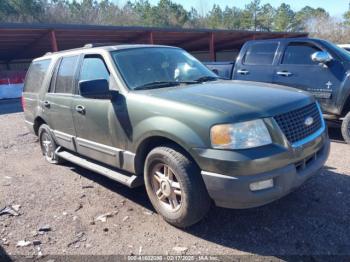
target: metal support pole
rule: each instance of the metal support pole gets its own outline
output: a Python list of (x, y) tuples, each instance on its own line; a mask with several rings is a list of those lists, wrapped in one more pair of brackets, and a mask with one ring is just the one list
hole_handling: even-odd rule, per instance
[(58, 51), (58, 47), (57, 42), (56, 35), (54, 30), (51, 30), (50, 33), (51, 42), (52, 50), (53, 52), (57, 52)]
[(215, 36), (213, 32), (210, 35), (209, 50), (210, 48), (209, 52), (210, 50), (210, 58), (212, 61), (216, 61), (216, 57), (215, 42)]
[(154, 43), (154, 35), (152, 31), (149, 33), (149, 42), (152, 46)]

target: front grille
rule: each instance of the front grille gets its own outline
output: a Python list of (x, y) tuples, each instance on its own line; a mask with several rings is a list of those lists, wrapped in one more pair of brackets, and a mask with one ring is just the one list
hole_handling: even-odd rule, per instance
[[(317, 131), (322, 127), (322, 120), (320, 112), (318, 107), (316, 103), (311, 104), (306, 106), (302, 108), (291, 111), (274, 117), (277, 123), (285, 135), (288, 140), (292, 144), (301, 140), (313, 134)], [(307, 126), (305, 122), (308, 117), (313, 117), (313, 122), (311, 125)]]

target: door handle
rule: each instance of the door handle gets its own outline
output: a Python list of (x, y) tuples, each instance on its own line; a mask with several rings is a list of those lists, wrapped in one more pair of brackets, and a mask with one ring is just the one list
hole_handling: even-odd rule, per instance
[(77, 105), (75, 108), (76, 111), (81, 114), (85, 114), (85, 107), (81, 105)]
[(237, 70), (237, 74), (238, 73), (242, 75), (248, 75), (249, 73), (249, 71), (245, 69), (240, 69), (242, 70)]
[(49, 108), (50, 108), (50, 102), (48, 101), (44, 101), (43, 103), (44, 107)]
[(286, 71), (279, 71), (278, 70), (277, 75), (282, 76), (288, 77), (294, 75), (290, 72)]

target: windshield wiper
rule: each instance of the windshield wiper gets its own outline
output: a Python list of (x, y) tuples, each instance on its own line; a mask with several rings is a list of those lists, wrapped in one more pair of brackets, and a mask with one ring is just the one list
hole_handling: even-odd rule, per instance
[(203, 76), (193, 81), (200, 83), (202, 82), (213, 81), (220, 79), (220, 77), (210, 76)]
[(179, 85), (181, 84), (181, 82), (171, 81), (155, 81), (153, 82), (147, 83), (140, 86), (134, 88), (133, 90), (141, 90), (152, 89), (156, 88), (167, 87)]
[(133, 90), (142, 90), (153, 89), (158, 88), (175, 86), (183, 84), (191, 84), (198, 83), (195, 81), (155, 81), (153, 82), (147, 83), (140, 86), (134, 88)]
[(154, 89), (158, 88), (175, 86), (183, 84), (193, 84), (200, 83), (208, 81), (214, 81), (218, 79), (220, 79), (220, 77), (210, 76), (204, 76), (192, 81), (158, 81), (150, 82), (136, 87), (132, 90), (141, 90)]

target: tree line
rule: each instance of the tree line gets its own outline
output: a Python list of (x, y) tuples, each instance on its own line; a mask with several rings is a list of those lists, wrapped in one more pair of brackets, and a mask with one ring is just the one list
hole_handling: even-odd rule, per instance
[(289, 32), (304, 31), (310, 32), (311, 36), (322, 37), (334, 41), (346, 42), (350, 41), (350, 11), (346, 12), (342, 20), (330, 16), (328, 12), (322, 8), (314, 8), (307, 6), (295, 12), (288, 4), (283, 3), (277, 7), (267, 4), (261, 4), (261, 0), (253, 0), (243, 8), (228, 5), (223, 8), (216, 4), (206, 13), (201, 12), (194, 8), (187, 10), (181, 5), (170, 0), (160, 0), (156, 5), (152, 5), (148, 0), (127, 1), (125, 5), (119, 5), (109, 0), (82, 0), (78, 1), (58, 0), (0, 0), (0, 22), (47, 23), (65, 23), (84, 24), (163, 27), (198, 28), (229, 29), (267, 31), (285, 31)]

